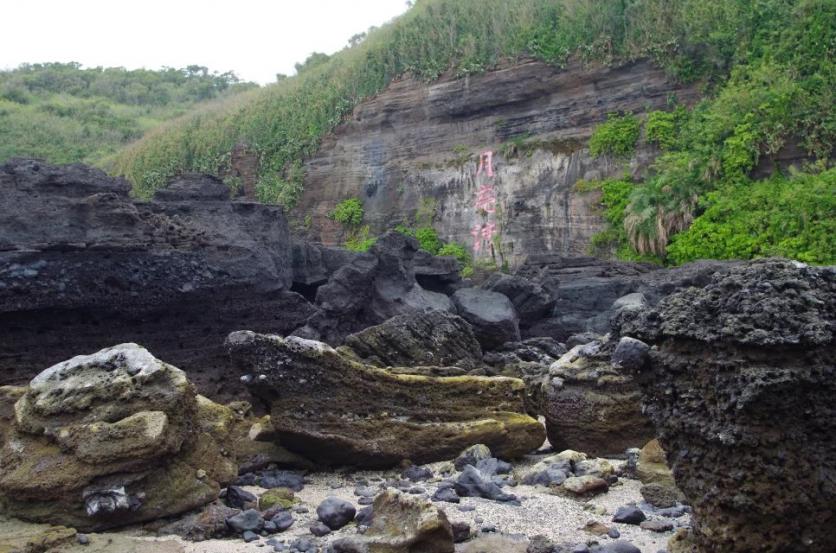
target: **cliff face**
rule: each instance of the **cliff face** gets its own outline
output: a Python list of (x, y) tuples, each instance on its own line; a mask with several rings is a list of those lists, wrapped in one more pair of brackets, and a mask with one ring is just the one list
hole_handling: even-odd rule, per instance
[(669, 81), (661, 70), (644, 61), (616, 68), (571, 66), (562, 71), (539, 62), (528, 61), (465, 79), (444, 78), (430, 84), (405, 79), (392, 84), (386, 91), (358, 106), (351, 119), (325, 140), (318, 154), (307, 163), (305, 190), (297, 211), (300, 218), (310, 215), (309, 232), (329, 245), (342, 239), (340, 227), (327, 218), (337, 202), (350, 197), (362, 198), (371, 230), (376, 233), (421, 211), (435, 213), (435, 226), (444, 238), (472, 246), (478, 255), (516, 264), (529, 253), (556, 252), (567, 256), (586, 253), (590, 238), (604, 224), (596, 208), (598, 193), (578, 193), (573, 186), (579, 180), (621, 175), (625, 171), (641, 175), (657, 153), (653, 148), (640, 146), (632, 160), (592, 159), (585, 145), (594, 127), (612, 112), (636, 112), (664, 108), (672, 98), (689, 104), (697, 98), (695, 87), (684, 88)]
[(289, 291), (292, 282), (291, 249), (287, 222), (280, 207), (229, 201), (229, 192), (219, 181), (205, 177), (184, 177), (158, 193), (153, 202), (134, 202), (128, 195), (129, 183), (81, 165), (57, 167), (26, 160), (12, 160), (0, 169), (0, 385), (24, 383), (44, 368), (78, 354), (90, 352), (122, 342), (139, 342), (185, 369), (204, 395), (225, 392), (236, 386), (224, 381), (222, 342), (228, 333), (239, 328), (258, 328), (270, 332), (289, 332), (303, 323), (314, 310), (302, 297)]

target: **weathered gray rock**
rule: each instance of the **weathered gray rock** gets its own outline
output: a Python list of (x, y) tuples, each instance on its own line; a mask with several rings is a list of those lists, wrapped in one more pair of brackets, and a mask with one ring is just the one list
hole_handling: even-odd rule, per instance
[(373, 507), (373, 517), (367, 531), (361, 536), (338, 539), (331, 546), (334, 553), (416, 553), (420, 552), (445, 553), (454, 553), (453, 530), (445, 514), (430, 502), (389, 489), (376, 498)]
[(397, 315), (435, 310), (454, 311), (454, 307), (448, 297), (443, 294), (423, 289), (416, 281), (414, 258), (419, 248), (418, 242), (413, 238), (391, 230), (380, 237), (368, 253), (359, 255), (331, 275), (327, 283), (316, 290), (316, 303), (322, 313), (309, 319), (305, 335), (319, 338), (331, 344), (340, 344), (347, 335), (383, 322)]
[(518, 315), (522, 326), (530, 326), (538, 320), (550, 316), (556, 302), (549, 292), (539, 285), (520, 276), (496, 272), (481, 284), (482, 288), (503, 294), (510, 299)]
[(493, 349), (507, 342), (520, 342), (519, 320), (512, 303), (505, 295), (495, 292), (474, 288), (465, 288), (457, 291), (453, 294), (452, 299), (460, 316), (472, 325), (476, 336), (483, 348), (488, 349)]
[(8, 438), (0, 454), (0, 504), (5, 512), (26, 520), (71, 525), (80, 529), (99, 529), (156, 519), (194, 509), (217, 498), (221, 485), (233, 479), (238, 471), (233, 459), (222, 456), (220, 443), (227, 439), (226, 429), (209, 423), (205, 413), (208, 405), (217, 410), (226, 409), (205, 399), (199, 402), (183, 371), (160, 361), (135, 344), (124, 344), (85, 356), (79, 356), (45, 370), (34, 379), (24, 395), (15, 403), (15, 418)]
[(379, 325), (365, 329), (346, 338), (346, 345), (368, 362), (382, 366), (454, 366), (466, 369), (473, 369), (481, 365), (482, 351), (470, 325), (459, 316), (444, 311), (433, 310), (426, 312), (397, 316)]
[(826, 267), (808, 267), (792, 261), (766, 260), (747, 263), (714, 275), (707, 284), (673, 293), (656, 306), (625, 319), (620, 330), (654, 345), (649, 366), (640, 374), (648, 412), (657, 427), (677, 484), (693, 507), (695, 539), (701, 552), (755, 552), (836, 551), (836, 536), (829, 527), (836, 498), (836, 451), (832, 437), (836, 431), (836, 342), (836, 270)]
[(325, 524), (330, 530), (338, 530), (355, 519), (356, 509), (350, 502), (334, 497), (328, 497), (320, 503), (316, 510), (317, 516), (321, 522)]
[(544, 386), (543, 406), (550, 443), (557, 449), (574, 449), (595, 456), (620, 455), (625, 449), (643, 444), (654, 437), (655, 432), (649, 419), (641, 411), (641, 392), (632, 372), (625, 369), (619, 369), (610, 364), (611, 344), (594, 343), (581, 346), (576, 346), (552, 365), (549, 371), (549, 380)]
[(401, 374), (364, 365), (344, 356), (326, 344), (293, 337), (284, 338), (237, 331), (230, 335), (227, 342), (231, 357), (240, 370), (252, 374), (251, 391), (269, 406), (275, 434), (284, 446), (324, 464), (346, 464), (370, 466), (392, 466), (407, 458), (419, 464), (451, 458), (463, 449), (476, 443), (485, 443), (500, 457), (516, 457), (538, 448), (544, 437), (542, 425), (522, 413), (524, 385), (520, 380), (503, 378), (465, 377), (446, 378)]

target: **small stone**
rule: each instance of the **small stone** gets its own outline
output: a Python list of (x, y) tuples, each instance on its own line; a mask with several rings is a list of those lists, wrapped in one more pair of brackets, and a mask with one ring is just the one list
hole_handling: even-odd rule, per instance
[(202, 469), (198, 469), (196, 472), (196, 477), (201, 480), (205, 479), (207, 475), (207, 473), (206, 471)]
[(452, 488), (441, 488), (436, 491), (432, 497), (432, 500), (435, 501), (445, 502), (457, 504), (461, 502), (459, 497)]
[(591, 475), (567, 478), (562, 484), (562, 488), (576, 495), (589, 495), (603, 493), (609, 490), (609, 484), (601, 478)]
[(644, 500), (655, 507), (662, 508), (668, 508), (673, 507), (685, 500), (684, 496), (676, 487), (656, 482), (643, 485), (640, 492)]
[(433, 477), (433, 473), (429, 468), (412, 465), (407, 468), (402, 472), (401, 477), (409, 480), (413, 482), (417, 482), (429, 480)]
[(453, 522), (451, 525), (453, 532), (453, 537), (454, 543), (460, 543), (466, 541), (471, 537), (472, 533), (470, 525), (466, 522), (459, 521), (461, 522)]
[(591, 534), (598, 536), (608, 535), (610, 528), (598, 521), (590, 520), (584, 526), (583, 530)]
[(476, 466), (480, 460), (491, 458), (492, 456), (490, 449), (486, 446), (482, 444), (477, 444), (466, 449), (458, 456), (454, 462), (455, 470), (463, 470), (465, 466), (469, 465)]
[(495, 533), (497, 532), (497, 528), (495, 525), (491, 524), (484, 524), (486, 525), (482, 525), (481, 530), (482, 533)]
[(471, 505), (459, 505), (457, 509), (461, 512), (470, 512), (475, 511), (476, 507)]
[(365, 526), (367, 527), (371, 525), (373, 518), (373, 510), (370, 506), (359, 510), (355, 517), (355, 521), (358, 526)]
[(283, 532), (290, 528), (294, 524), (294, 519), (291, 513), (287, 511), (281, 511), (272, 518), (271, 521), (275, 526), (277, 532)]
[(354, 520), (356, 513), (356, 509), (350, 502), (334, 497), (327, 497), (317, 508), (317, 515), (320, 521), (321, 521), (332, 530), (337, 530)]
[(642, 553), (640, 549), (628, 542), (621, 540), (616, 541), (605, 545), (602, 552), (609, 553)]
[(640, 523), (640, 528), (654, 532), (665, 532), (673, 530), (673, 524), (670, 520), (656, 519), (652, 519), (650, 520), (646, 520)]
[(238, 486), (228, 486), (225, 499), (227, 506), (234, 508), (245, 509), (256, 506), (258, 502), (257, 497), (253, 494), (244, 490)]
[(618, 539), (620, 536), (620, 531), (616, 528), (610, 528), (607, 533), (608, 537), (612, 538), (613, 539)]
[(81, 545), (89, 545), (90, 541), (89, 537), (85, 534), (78, 533), (76, 537), (77, 543)]
[(226, 520), (227, 525), (237, 533), (242, 533), (246, 531), (251, 531), (256, 532), (261, 530), (264, 524), (264, 520), (261, 513), (253, 509), (250, 509), (231, 517)]
[(625, 505), (617, 509), (612, 519), (613, 522), (636, 525), (640, 524), (642, 521), (646, 520), (646, 516), (642, 510), (635, 505)]
[(317, 522), (312, 523), (309, 529), (312, 534), (318, 537), (324, 536), (330, 533), (331, 529), (327, 525), (320, 521), (315, 521)]
[(368, 505), (372, 505), (374, 502), (374, 498), (372, 497), (360, 497), (357, 502), (360, 505), (366, 506)]
[(612, 365), (617, 368), (621, 368), (633, 371), (641, 369), (647, 361), (649, 355), (648, 353), (650, 349), (649, 345), (639, 340), (628, 337), (622, 337), (619, 342), (614, 351), (611, 358)]
[(252, 531), (248, 530), (244, 532), (243, 531), (242, 537), (245, 542), (249, 543), (254, 541), (259, 540), (259, 536), (255, 533)]

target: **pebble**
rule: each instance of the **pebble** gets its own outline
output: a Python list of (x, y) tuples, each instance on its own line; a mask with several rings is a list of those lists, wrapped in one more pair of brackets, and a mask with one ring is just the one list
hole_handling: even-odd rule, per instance
[(318, 506), (316, 511), (318, 517), (326, 526), (332, 530), (337, 530), (343, 527), (354, 519), (356, 514), (356, 509), (351, 503), (342, 499), (335, 497), (328, 497)]
[(259, 540), (259, 536), (255, 533), (252, 531), (247, 531), (243, 532), (242, 537), (245, 542), (249, 543), (254, 541)]
[(404, 470), (401, 475), (402, 478), (415, 482), (425, 481), (431, 479), (433, 476), (432, 470), (426, 467), (422, 467), (413, 465)]
[(78, 544), (83, 545), (87, 545), (91, 542), (90, 541), (89, 537), (85, 534), (77, 534), (76, 539)]
[(277, 532), (283, 532), (290, 528), (294, 524), (294, 519), (290, 512), (286, 511), (282, 511), (275, 515), (271, 520), (275, 527)]
[(655, 532), (665, 532), (673, 530), (673, 523), (668, 520), (656, 519), (646, 520), (640, 523), (640, 527), (643, 529)]
[(243, 533), (247, 531), (260, 531), (264, 525), (264, 520), (261, 514), (256, 510), (250, 509), (231, 517), (226, 520), (228, 526), (238, 533)]
[(452, 503), (460, 503), (460, 499), (453, 489), (449, 488), (441, 488), (436, 491), (432, 497), (433, 502), (434, 501)]
[(228, 487), (225, 499), (227, 505), (233, 508), (244, 509), (257, 504), (257, 497), (253, 494), (244, 490), (238, 486), (233, 485)]
[(450, 525), (452, 526), (454, 543), (460, 543), (468, 540), (471, 536), (471, 529), (470, 525), (466, 522), (454, 522)]
[(640, 524), (642, 521), (646, 520), (646, 516), (642, 510), (635, 505), (625, 505), (617, 509), (612, 519), (613, 522), (636, 525)]
[(320, 521), (315, 521), (317, 522), (312, 523), (309, 529), (312, 534), (318, 537), (324, 536), (330, 533), (331, 529), (327, 525)]

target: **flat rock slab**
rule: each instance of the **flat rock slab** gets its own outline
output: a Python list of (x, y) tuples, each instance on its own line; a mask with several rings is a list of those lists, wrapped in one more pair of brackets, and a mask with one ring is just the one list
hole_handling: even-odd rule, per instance
[(542, 425), (524, 413), (524, 383), (519, 379), (465, 376), (453, 377), (435, 377), (399, 374), (353, 361), (326, 344), (294, 337), (283, 338), (243, 331), (230, 334), (227, 344), (233, 362), (252, 375), (252, 393), (269, 404), (275, 432), (283, 445), (323, 464), (369, 466), (393, 466), (405, 458), (419, 464), (456, 457), (461, 450), (478, 443), (486, 444), (499, 457), (518, 457), (539, 447), (546, 436)]

